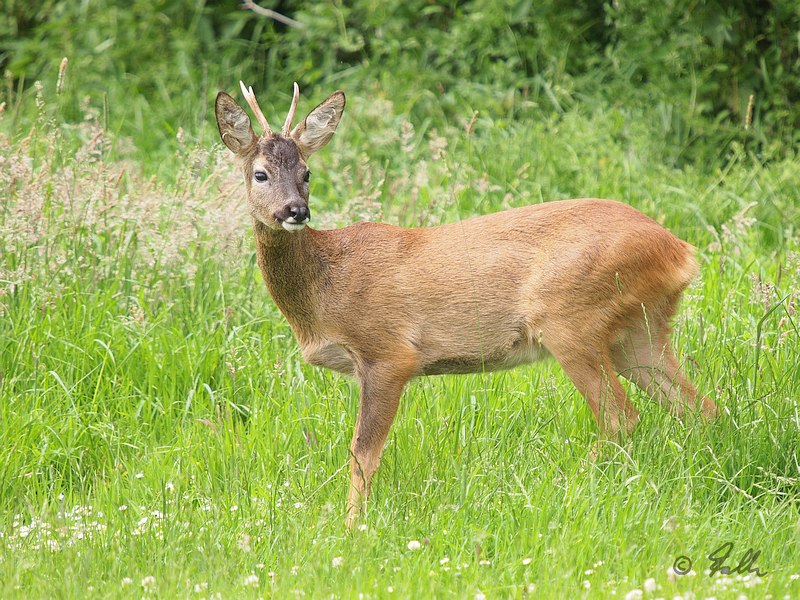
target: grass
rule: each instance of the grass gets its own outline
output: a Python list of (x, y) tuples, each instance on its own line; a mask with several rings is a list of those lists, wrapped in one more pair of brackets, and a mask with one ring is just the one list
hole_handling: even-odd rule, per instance
[[(459, 123), (408, 122), (385, 98), (353, 95), (340, 134), (313, 161), (312, 209), (318, 223), (334, 226), (369, 217), (412, 226), (431, 224), (527, 203), (573, 196), (617, 197), (640, 208), (698, 247), (703, 274), (688, 291), (675, 327), (675, 340), (691, 377), (725, 412), (715, 424), (678, 423), (641, 393), (630, 390), (643, 418), (632, 440), (595, 464), (587, 459), (597, 432), (587, 406), (554, 362), (501, 373), (425, 378), (409, 385), (388, 443), (364, 526), (349, 535), (342, 526), (350, 443), (358, 391), (346, 378), (303, 364), (289, 328), (269, 299), (257, 269), (239, 179), (223, 147), (207, 138), (152, 156), (158, 170), (175, 173), (166, 183), (142, 175), (157, 168), (128, 162), (103, 127), (95, 110), (78, 126), (67, 126), (41, 96), (40, 118), (28, 128), (0, 123), (0, 436), (0, 594), (5, 597), (508, 597), (601, 598), (643, 590), (643, 597), (800, 597), (800, 416), (800, 341), (797, 310), (800, 293), (799, 160), (758, 160), (740, 146), (717, 167), (668, 168), (657, 159), (665, 150), (636, 115), (613, 109), (571, 113), (534, 123), (506, 123), (481, 115), (469, 136)], [(708, 576), (709, 554), (730, 540), (734, 546), (728, 565), (733, 568), (749, 548), (760, 552), (754, 564), (764, 575)], [(680, 554), (692, 558), (694, 574), (674, 578), (667, 571)]]

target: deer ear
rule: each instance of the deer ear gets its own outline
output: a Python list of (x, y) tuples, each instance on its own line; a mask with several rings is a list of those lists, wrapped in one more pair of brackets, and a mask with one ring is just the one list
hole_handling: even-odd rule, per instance
[(293, 129), (290, 136), (297, 144), (302, 156), (306, 158), (327, 144), (335, 132), (344, 110), (346, 101), (344, 92), (340, 90), (334, 93), (308, 114), (306, 118)]
[(242, 154), (256, 142), (257, 138), (252, 128), (250, 120), (246, 113), (231, 96), (224, 92), (218, 92), (215, 104), (215, 112), (219, 133), (223, 143), (233, 152), (238, 155)]

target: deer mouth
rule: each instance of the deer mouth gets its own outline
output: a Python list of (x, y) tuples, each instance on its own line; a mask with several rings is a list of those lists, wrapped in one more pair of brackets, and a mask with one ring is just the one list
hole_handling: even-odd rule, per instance
[(280, 222), (281, 225), (285, 230), (293, 232), (302, 230), (306, 226), (306, 222), (302, 222), (300, 223), (296, 222), (292, 222), (285, 220)]
[(302, 230), (310, 220), (310, 216), (307, 216), (301, 220), (296, 219), (294, 216), (289, 216), (283, 219), (276, 216), (276, 220), (280, 225), (285, 230), (293, 232)]

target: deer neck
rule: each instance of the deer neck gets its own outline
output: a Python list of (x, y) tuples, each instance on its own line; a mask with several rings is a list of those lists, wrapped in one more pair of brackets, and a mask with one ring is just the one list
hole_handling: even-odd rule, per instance
[(274, 230), (255, 220), (254, 227), (257, 249), (257, 262), (269, 291), (276, 304), (288, 321), (301, 343), (313, 336), (318, 315), (317, 310), (318, 286), (323, 276), (324, 264), (319, 252), (315, 245), (314, 232), (307, 227), (298, 232)]

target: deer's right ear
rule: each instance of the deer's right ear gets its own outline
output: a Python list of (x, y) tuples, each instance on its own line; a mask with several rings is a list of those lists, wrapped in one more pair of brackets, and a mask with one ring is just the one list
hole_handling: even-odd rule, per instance
[(290, 135), (297, 144), (301, 154), (306, 159), (312, 154), (327, 144), (335, 132), (345, 107), (345, 94), (340, 90), (333, 94), (308, 114), (306, 118), (294, 128)]
[(215, 104), (215, 113), (220, 136), (224, 144), (234, 153), (238, 155), (243, 153), (256, 142), (257, 138), (252, 128), (250, 120), (246, 113), (231, 96), (224, 92), (218, 92)]

